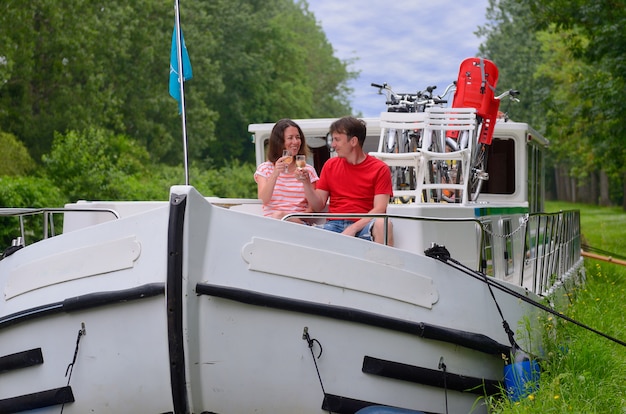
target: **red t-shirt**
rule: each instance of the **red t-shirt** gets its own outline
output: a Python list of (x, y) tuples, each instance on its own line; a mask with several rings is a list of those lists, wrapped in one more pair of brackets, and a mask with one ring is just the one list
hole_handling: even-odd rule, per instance
[(367, 213), (374, 207), (374, 195), (385, 194), (393, 197), (390, 169), (387, 164), (377, 158), (367, 155), (365, 160), (359, 164), (353, 165), (347, 162), (345, 158), (335, 157), (329, 159), (323, 166), (316, 188), (327, 191), (330, 197), (328, 213)]

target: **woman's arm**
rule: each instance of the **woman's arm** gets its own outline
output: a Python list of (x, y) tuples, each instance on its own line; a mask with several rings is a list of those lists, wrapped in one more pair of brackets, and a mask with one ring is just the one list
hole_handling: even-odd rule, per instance
[(275, 168), (271, 175), (267, 177), (257, 175), (257, 189), (258, 197), (266, 206), (270, 202), (279, 173), (276, 168)]
[(310, 173), (305, 169), (300, 170), (296, 170), (295, 174), (297, 179), (301, 182), (302, 181), (306, 199), (310, 209), (314, 212), (318, 212), (323, 210), (325, 205), (325, 201), (321, 198), (319, 193), (316, 190), (316, 186), (315, 182), (311, 183)]

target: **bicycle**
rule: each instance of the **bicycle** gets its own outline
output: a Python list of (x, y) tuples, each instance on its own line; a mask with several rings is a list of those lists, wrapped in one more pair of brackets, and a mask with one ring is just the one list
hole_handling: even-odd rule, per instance
[[(488, 145), (490, 145), (491, 140), (489, 136), (488, 142), (481, 142), (481, 138), (486, 136), (494, 131), (485, 132), (485, 128), (494, 128), (496, 120), (499, 116), (499, 113), (496, 109), (494, 117), (488, 123), (484, 117), (478, 120), (476, 145), (472, 155), (470, 168), (471, 168), (470, 176), (467, 189), (468, 189), (470, 196), (469, 198), (472, 202), (477, 200), (482, 188), (482, 184), (489, 179), (489, 175), (487, 171), (488, 153)], [(518, 90), (510, 89), (495, 97), (493, 102), (497, 102), (498, 108), (503, 98), (509, 97), (506, 111), (503, 115), (504, 122), (509, 121), (508, 114), (511, 102), (520, 102), (517, 97), (520, 93)]]
[[(429, 176), (430, 182), (445, 183), (458, 183), (460, 175), (455, 161), (443, 160), (439, 159), (430, 161), (429, 168)], [(456, 89), (456, 81), (449, 84), (441, 95), (433, 96), (433, 92), (436, 86), (427, 87), (424, 91), (418, 93), (423, 99), (416, 103), (420, 111), (424, 111), (428, 108), (437, 106), (442, 107), (448, 103), (447, 96), (454, 93)], [(456, 141), (439, 131), (433, 131), (428, 151), (437, 152), (458, 151), (459, 149)], [(451, 193), (447, 190), (439, 188), (431, 190), (430, 198), (437, 201), (455, 202), (455, 194)], [(420, 141), (416, 147), (423, 147)]]
[(502, 114), (501, 118), (503, 119), (503, 122), (508, 122), (510, 119), (508, 115), (511, 103), (512, 102), (520, 102), (520, 100), (516, 97), (520, 95), (520, 91), (512, 89), (511, 89), (496, 97), (494, 98), (501, 101), (504, 97), (508, 96), (509, 98), (506, 109)]
[[(498, 117), (498, 108), (501, 100), (508, 96), (509, 100), (506, 113), (508, 113), (511, 101), (519, 102), (518, 96), (520, 92), (513, 89), (511, 89), (493, 98), (493, 104), (492, 113), (490, 118), (478, 116), (477, 121), (476, 133), (471, 137), (466, 132), (457, 137), (447, 136), (445, 142), (446, 147), (453, 151), (457, 151), (467, 148), (469, 144), (469, 139), (473, 140), (472, 152), (469, 166), (470, 172), (466, 190), (469, 194), (468, 201), (477, 201), (481, 191), (483, 183), (489, 179), (489, 175), (487, 171), (488, 151), (496, 120)], [(462, 165), (458, 165), (454, 173), (455, 178), (453, 183), (458, 184), (459, 180), (462, 175)], [(439, 196), (449, 202), (459, 195), (455, 194), (453, 198), (443, 194)], [(449, 177), (444, 177), (442, 182), (452, 183)], [(505, 115), (505, 123), (508, 119), (508, 115)]]
[[(385, 90), (387, 110), (389, 112), (424, 112), (426, 108), (434, 106), (442, 106), (448, 102), (445, 97), (454, 90), (454, 82), (448, 86), (442, 95), (432, 95), (437, 86), (428, 86), (423, 91), (419, 91), (415, 93), (398, 93), (394, 92), (390, 85), (386, 83), (380, 84), (372, 83), (371, 86), (378, 88), (378, 93), (382, 95)], [(421, 130), (398, 130), (391, 128), (387, 130), (384, 150), (389, 153), (397, 153), (416, 152), (421, 144)], [(394, 190), (414, 190), (416, 187), (416, 175), (413, 167), (390, 167), (392, 172), (392, 181)], [(404, 203), (408, 203), (410, 198), (399, 197), (398, 199)]]

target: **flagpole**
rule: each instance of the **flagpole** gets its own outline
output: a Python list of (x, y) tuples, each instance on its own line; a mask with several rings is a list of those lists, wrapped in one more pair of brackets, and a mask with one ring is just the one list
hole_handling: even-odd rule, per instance
[(175, 0), (175, 18), (177, 54), (179, 83), (180, 91), (181, 118), (182, 126), (183, 149), (184, 155), (185, 185), (189, 185), (189, 175), (187, 135), (186, 126), (186, 112), (185, 108), (184, 85), (183, 60), (182, 57), (182, 44), (180, 24), (179, 0)]

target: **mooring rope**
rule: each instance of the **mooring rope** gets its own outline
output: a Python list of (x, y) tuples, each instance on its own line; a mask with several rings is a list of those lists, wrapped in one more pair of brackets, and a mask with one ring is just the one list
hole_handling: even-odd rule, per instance
[(445, 357), (441, 356), (439, 361), (438, 368), (442, 370), (443, 374), (444, 391), (445, 403), (445, 413), (448, 414), (448, 395), (447, 380), (446, 376), (447, 372), (447, 368), (445, 363), (444, 362), (444, 358)]
[(512, 289), (497, 282), (489, 278), (483, 273), (474, 270), (451, 258), (445, 247), (436, 245), (432, 248), (425, 251), (426, 255), (450, 266), (486, 284), (540, 309), (557, 317), (565, 320), (616, 343), (626, 347), (626, 342), (620, 340), (593, 328), (565, 315), (526, 296), (517, 292)]
[[(67, 386), (69, 386), (74, 366), (77, 358), (79, 347), (80, 341), (83, 336), (86, 335), (86, 331), (84, 321), (81, 325), (81, 329), (79, 329), (77, 336), (74, 353), (72, 362), (67, 366), (65, 376), (68, 377)], [(62, 414), (64, 409), (65, 403), (63, 403), (61, 407), (61, 414)]]
[[(499, 314), (501, 318), (503, 327), (508, 337), (511, 347), (512, 358), (519, 350), (523, 351), (514, 338), (515, 333), (514, 333), (504, 315), (492, 289), (486, 274), (481, 273), (490, 293)], [(442, 246), (436, 245), (425, 252), (427, 256), (436, 258), (445, 263), (450, 261), (463, 267), (463, 265), (451, 258), (447, 249)], [(470, 270), (472, 269), (466, 268)]]
[[(315, 367), (320, 384), (324, 397), (326, 396), (325, 390), (319, 369), (316, 360), (321, 357), (323, 351), (321, 343), (315, 338), (311, 338), (308, 332), (308, 327), (304, 327), (303, 332), (302, 339), (306, 340), (310, 350)], [(317, 359), (313, 352), (314, 343), (317, 343), (320, 349)], [(328, 414), (331, 414), (330, 410)]]
[(601, 254), (606, 256), (623, 260), (626, 260), (626, 255), (619, 254), (611, 252), (590, 246), (584, 243), (581, 246), (583, 251)]
[(581, 254), (584, 257), (592, 259), (606, 262), (619, 265), (626, 266), (626, 257), (622, 255), (596, 248), (583, 244)]

